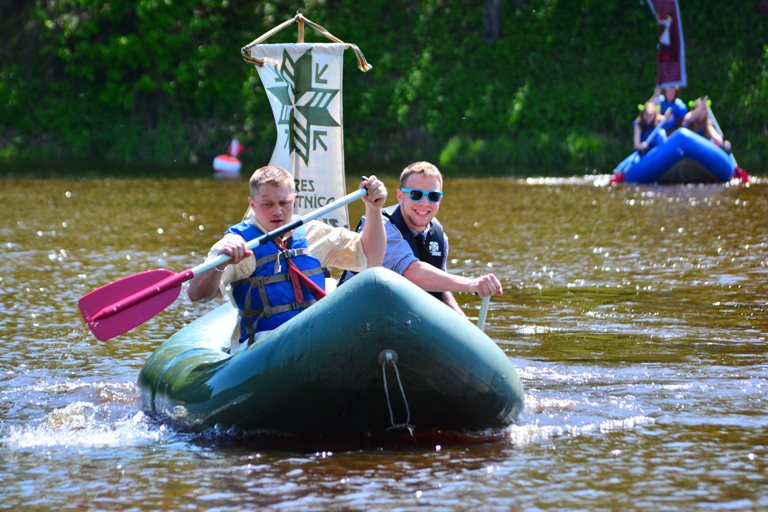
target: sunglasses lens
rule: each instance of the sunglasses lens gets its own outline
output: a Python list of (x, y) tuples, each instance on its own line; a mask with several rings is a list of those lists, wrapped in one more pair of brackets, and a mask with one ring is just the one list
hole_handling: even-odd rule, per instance
[(432, 203), (436, 203), (440, 202), (443, 194), (439, 191), (435, 190), (429, 191), (425, 191), (418, 189), (408, 189), (402, 188), (401, 190), (408, 193), (409, 197), (412, 201), (417, 202), (421, 201), (426, 193), (428, 200)]

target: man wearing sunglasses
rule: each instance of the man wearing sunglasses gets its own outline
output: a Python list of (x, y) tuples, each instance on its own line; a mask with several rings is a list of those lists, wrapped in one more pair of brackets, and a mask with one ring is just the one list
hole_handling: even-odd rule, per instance
[[(448, 255), (448, 240), (439, 221), (435, 218), (444, 195), (442, 191), (443, 177), (437, 167), (428, 162), (416, 162), (405, 168), (400, 177), (400, 187), (397, 191), (398, 204), (384, 209), (385, 227), (387, 235), (387, 247), (382, 266), (399, 273), (446, 304), (460, 314), (465, 316), (451, 292), (477, 293), (481, 297), (502, 293), (501, 282), (491, 273), (472, 279), (448, 273), (446, 266)], [(352, 277), (354, 273), (345, 271), (341, 278), (339, 285)], [(363, 216), (357, 231), (364, 227), (365, 220)]]

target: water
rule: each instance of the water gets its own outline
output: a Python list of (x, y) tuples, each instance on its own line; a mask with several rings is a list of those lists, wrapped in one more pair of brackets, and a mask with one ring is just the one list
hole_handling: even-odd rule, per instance
[[(605, 176), (545, 179), (450, 179), (440, 217), (451, 237), (451, 268), (469, 276), (492, 270), (505, 284), (505, 295), (492, 299), (486, 330), (518, 367), (526, 392), (526, 408), (520, 424), (489, 436), (432, 443), (352, 446), (324, 441), (266, 441), (220, 432), (193, 435), (173, 430), (141, 411), (134, 381), (151, 351), (183, 325), (213, 307), (179, 299), (163, 313), (128, 334), (106, 343), (97, 342), (82, 323), (77, 307), (78, 297), (110, 281), (157, 267), (178, 271), (194, 266), (226, 227), (239, 219), (245, 208), (246, 181), (216, 181), (206, 174), (183, 177), (0, 179), (0, 464), (0, 507), (14, 509), (187, 509), (408, 510), (424, 507), (440, 510), (756, 510), (768, 508), (768, 407), (767, 308), (768, 198), (766, 183), (758, 178), (751, 186), (605, 187)], [(480, 300), (460, 294), (459, 301), (470, 316), (477, 316)], [(350, 211), (353, 220), (363, 211), (358, 203)]]

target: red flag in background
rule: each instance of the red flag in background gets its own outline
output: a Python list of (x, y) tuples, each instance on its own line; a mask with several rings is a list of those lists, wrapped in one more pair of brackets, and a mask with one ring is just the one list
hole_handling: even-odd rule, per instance
[(243, 151), (243, 147), (239, 142), (237, 139), (233, 139), (230, 144), (228, 149), (228, 153), (230, 156), (237, 157)]
[(656, 17), (658, 26), (657, 47), (657, 84), (663, 87), (679, 85), (683, 87), (687, 85), (685, 62), (684, 42), (678, 0), (648, 0), (649, 6)]

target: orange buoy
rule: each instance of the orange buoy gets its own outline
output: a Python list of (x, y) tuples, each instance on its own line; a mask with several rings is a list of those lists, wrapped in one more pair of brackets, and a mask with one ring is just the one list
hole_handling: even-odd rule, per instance
[(214, 160), (213, 164), (214, 170), (218, 172), (233, 173), (239, 173), (242, 165), (240, 161), (235, 157), (228, 155), (218, 155)]

